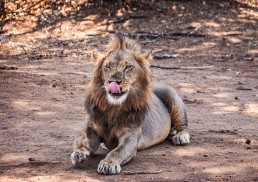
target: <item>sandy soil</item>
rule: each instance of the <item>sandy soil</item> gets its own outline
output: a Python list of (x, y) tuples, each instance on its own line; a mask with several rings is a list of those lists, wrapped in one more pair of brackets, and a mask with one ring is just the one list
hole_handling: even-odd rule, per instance
[[(115, 6), (89, 8), (74, 18), (61, 19), (47, 26), (39, 26), (31, 21), (9, 23), (6, 27), (9, 31), (0, 37), (1, 44), (0, 55), (0, 181), (6, 182), (31, 181), (164, 181), (258, 181), (258, 175), (258, 32), (258, 8), (240, 3), (228, 3), (221, 1), (163, 1), (158, 4), (139, 6), (135, 5), (130, 15), (147, 17), (133, 18), (126, 21), (114, 22), (120, 14)], [(151, 68), (153, 83), (161, 82), (173, 86), (184, 100), (188, 109), (189, 125), (191, 136), (191, 143), (185, 147), (174, 146), (168, 141), (146, 150), (139, 152), (136, 158), (124, 166), (121, 174), (108, 176), (97, 174), (96, 169), (99, 161), (105, 157), (106, 151), (100, 150), (91, 158), (75, 168), (71, 165), (69, 156), (72, 151), (73, 138), (83, 126), (85, 114), (83, 105), (85, 88), (90, 79), (94, 63), (90, 61), (90, 52), (94, 49), (102, 50), (108, 39), (106, 31), (119, 30), (125, 33), (130, 33), (130, 37), (138, 37), (141, 44), (145, 49), (153, 49), (155, 55), (172, 54), (174, 58), (158, 60), (154, 58), (152, 65), (170, 67), (180, 67), (180, 69), (169, 69)], [(146, 174), (127, 174), (136, 171)], [(112, 13), (108, 17), (107, 8)]]

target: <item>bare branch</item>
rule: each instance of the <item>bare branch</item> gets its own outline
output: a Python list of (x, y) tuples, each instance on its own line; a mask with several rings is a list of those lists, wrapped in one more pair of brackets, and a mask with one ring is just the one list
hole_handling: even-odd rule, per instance
[(164, 170), (160, 170), (156, 171), (123, 171), (123, 174), (128, 175), (143, 174), (158, 174), (162, 172)]

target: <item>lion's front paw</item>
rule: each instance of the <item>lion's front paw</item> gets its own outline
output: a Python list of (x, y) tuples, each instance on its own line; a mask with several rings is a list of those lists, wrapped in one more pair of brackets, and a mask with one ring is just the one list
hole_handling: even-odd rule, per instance
[(174, 145), (185, 145), (189, 143), (190, 143), (190, 135), (188, 131), (182, 131), (178, 132), (174, 137), (173, 135), (172, 141)]
[(121, 167), (119, 163), (113, 160), (109, 160), (105, 159), (101, 161), (98, 166), (97, 171), (98, 173), (107, 174), (117, 174), (121, 172)]
[(83, 160), (87, 159), (86, 158), (89, 154), (89, 152), (87, 151), (78, 150), (74, 152), (70, 155), (70, 158), (72, 162), (73, 166), (74, 165), (81, 163)]

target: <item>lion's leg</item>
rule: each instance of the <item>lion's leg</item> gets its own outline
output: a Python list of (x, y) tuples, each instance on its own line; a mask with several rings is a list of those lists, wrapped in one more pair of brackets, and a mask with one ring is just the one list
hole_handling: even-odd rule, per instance
[(187, 126), (187, 117), (185, 109), (183, 109), (181, 110), (179, 106), (175, 103), (175, 105), (172, 109), (171, 114), (172, 121), (172, 125), (169, 138), (170, 137), (171, 138), (174, 145), (184, 145), (190, 143), (190, 135)]
[(184, 145), (190, 143), (190, 135), (188, 129), (188, 125), (186, 109), (184, 104), (182, 100), (178, 95), (175, 90), (170, 87), (166, 86), (161, 86), (154, 88), (154, 93), (161, 99), (168, 109), (171, 115), (171, 129), (170, 134), (167, 138), (172, 139), (173, 144), (176, 145)]
[(100, 141), (98, 136), (97, 136), (92, 128), (87, 128), (81, 132), (79, 136), (79, 137), (76, 138), (74, 142), (74, 148), (73, 152), (70, 157), (73, 165), (80, 163), (84, 160), (86, 159), (86, 157), (93, 153), (98, 149)]
[(121, 172), (121, 166), (129, 161), (136, 155), (137, 151), (137, 145), (140, 134), (140, 129), (130, 129), (126, 128), (122, 133), (118, 134), (118, 146), (107, 154), (107, 155), (99, 164), (97, 170), (98, 173), (107, 174), (116, 174)]

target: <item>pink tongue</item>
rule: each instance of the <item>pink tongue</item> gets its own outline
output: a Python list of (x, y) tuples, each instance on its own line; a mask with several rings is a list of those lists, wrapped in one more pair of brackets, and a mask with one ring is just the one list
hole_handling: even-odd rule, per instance
[(115, 82), (111, 82), (108, 87), (108, 91), (112, 93), (120, 93), (121, 91), (120, 90), (120, 86)]

